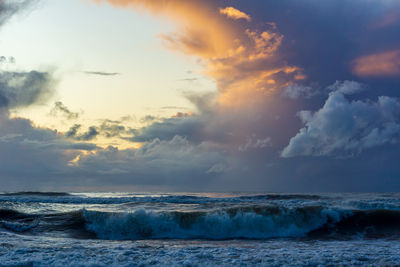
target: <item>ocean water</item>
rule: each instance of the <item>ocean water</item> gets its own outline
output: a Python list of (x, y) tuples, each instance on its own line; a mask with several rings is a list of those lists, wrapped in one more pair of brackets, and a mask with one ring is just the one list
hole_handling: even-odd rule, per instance
[(391, 266), (400, 265), (400, 193), (372, 194), (260, 194), (238, 193), (184, 193), (178, 194), (150, 193), (61, 193), (20, 192), (0, 194), (0, 266), (211, 266)]

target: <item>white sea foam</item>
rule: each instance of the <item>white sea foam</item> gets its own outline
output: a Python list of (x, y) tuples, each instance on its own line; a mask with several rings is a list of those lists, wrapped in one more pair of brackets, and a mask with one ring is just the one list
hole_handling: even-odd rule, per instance
[(56, 239), (40, 237), (26, 237), (0, 232), (0, 266), (112, 266), (249, 266), (391, 266), (396, 266), (400, 261), (400, 242), (387, 240), (372, 240), (366, 241), (362, 240), (342, 241), (297, 241), (289, 240), (250, 241), (196, 241), (192, 242), (171, 240), (167, 241), (158, 240), (132, 241), (77, 240), (60, 238)]

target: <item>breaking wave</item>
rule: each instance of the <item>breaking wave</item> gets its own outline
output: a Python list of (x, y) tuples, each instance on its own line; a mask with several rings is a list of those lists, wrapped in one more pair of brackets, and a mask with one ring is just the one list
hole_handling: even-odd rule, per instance
[(87, 229), (94, 232), (99, 238), (116, 240), (129, 239), (224, 239), (262, 239), (284, 237), (305, 237), (309, 232), (326, 224), (338, 222), (344, 214), (338, 211), (324, 209), (316, 207), (293, 209), (285, 209), (273, 207), (247, 207), (243, 208), (222, 209), (208, 212), (154, 212), (141, 209), (131, 213), (111, 213), (91, 211), (84, 211), (83, 215), (87, 223)]
[(62, 235), (77, 238), (92, 238), (114, 240), (169, 239), (207, 239), (214, 240), (237, 239), (301, 238), (309, 238), (313, 239), (326, 238), (350, 238), (363, 236), (368, 238), (395, 237), (400, 235), (400, 211), (394, 210), (357, 210), (335, 209), (318, 206), (287, 208), (271, 206), (247, 206), (206, 211), (190, 212), (168, 211), (158, 212), (141, 209), (127, 213), (115, 213), (87, 210), (83, 209), (73, 212), (42, 215), (38, 214), (30, 215), (11, 210), (0, 210), (0, 228), (9, 231), (27, 234), (52, 234), (57, 236)]

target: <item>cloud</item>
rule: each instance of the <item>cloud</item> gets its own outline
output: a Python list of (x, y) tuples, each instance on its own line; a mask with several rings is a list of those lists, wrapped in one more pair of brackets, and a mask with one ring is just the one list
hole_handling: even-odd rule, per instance
[[(30, 120), (19, 118), (9, 118), (8, 112), (0, 112), (0, 179), (4, 188), (10, 183), (20, 179), (27, 179), (23, 183), (31, 185), (37, 182), (43, 182), (49, 178), (51, 181), (53, 175), (68, 172), (68, 163), (83, 151), (91, 151), (99, 148), (96, 145), (71, 142), (65, 139), (54, 130), (34, 127)], [(37, 176), (38, 181), (35, 180)]]
[(187, 107), (173, 106), (165, 106), (160, 108), (162, 109), (160, 110), (188, 110), (188, 109)]
[[(98, 125), (89, 127), (85, 129), (79, 124), (75, 124), (64, 134), (54, 130), (34, 126), (31, 121), (21, 118), (11, 118), (9, 110), (14, 108), (25, 107), (47, 101), (54, 92), (55, 83), (51, 73), (33, 71), (29, 72), (0, 72), (0, 181), (3, 189), (8, 190), (55, 188), (81, 188), (85, 186), (94, 188), (100, 184), (107, 186), (121, 185), (150, 186), (177, 188), (191, 188), (194, 184), (201, 189), (214, 180), (219, 174), (207, 171), (220, 164), (227, 165), (225, 158), (210, 145), (206, 142), (195, 144), (189, 142), (186, 138), (174, 135), (168, 140), (162, 140), (155, 138), (144, 143), (140, 148), (119, 150), (115, 147), (101, 148), (87, 141), (93, 140), (100, 135), (108, 137), (120, 137), (129, 134), (130, 129), (121, 123), (132, 118), (124, 118), (119, 121), (104, 120)], [(51, 112), (61, 114), (69, 119), (77, 119), (79, 114), (72, 111), (61, 102), (56, 102)], [(6, 2), (2, 1), (0, 5), (0, 18), (4, 19)], [(113, 174), (113, 182), (108, 178)], [(105, 73), (91, 73), (100, 75)], [(200, 105), (206, 106), (206, 102)]]
[[(48, 99), (46, 89), (29, 93), (30, 87), (12, 86), (5, 82), (0, 92), (4, 115), (0, 124), (0, 183), (7, 189), (12, 182), (19, 181), (19, 187), (62, 188), (97, 190), (125, 190), (142, 188), (156, 190), (236, 190), (301, 191), (394, 189), (400, 186), (397, 178), (399, 151), (399, 96), (397, 76), (358, 76), (353, 72), (354, 60), (375, 54), (379, 51), (397, 51), (400, 38), (398, 34), (398, 20), (390, 18), (376, 28), (369, 26), (381, 20), (391, 8), (395, 14), (394, 0), (386, 2), (357, 0), (300, 2), (296, 0), (266, 1), (233, 1), (230, 15), (219, 13), (227, 1), (211, 0), (171, 0), (159, 1), (137, 0), (99, 1), (148, 13), (174, 22), (173, 32), (161, 33), (160, 37), (166, 47), (197, 59), (204, 68), (203, 73), (217, 83), (218, 92), (201, 95), (187, 92), (183, 95), (192, 103), (194, 110), (182, 110), (178, 107), (164, 107), (181, 112), (167, 119), (150, 115), (140, 120), (147, 123), (142, 128), (132, 129), (122, 120), (102, 120), (90, 126), (75, 124), (65, 133), (34, 127), (31, 121), (9, 117), (7, 109), (31, 105)], [(135, 148), (119, 149), (115, 147), (101, 148), (89, 142), (103, 138), (118, 138), (142, 143)], [(75, 113), (61, 103), (55, 109), (66, 117)], [(88, 71), (93, 75), (116, 75), (119, 73)], [(245, 9), (249, 19), (241, 15), (232, 17)], [(351, 81), (336, 81), (357, 79), (369, 85)], [(389, 87), (387, 77), (394, 81)], [(19, 97), (11, 97), (17, 91)], [(39, 96), (29, 98), (22, 95)]]
[(145, 142), (153, 140), (159, 138), (162, 140), (168, 140), (172, 139), (176, 135), (182, 136), (192, 141), (201, 139), (202, 134), (201, 134), (204, 124), (201, 117), (197, 116), (191, 116), (189, 117), (179, 117), (163, 119), (161, 122), (153, 122), (150, 126), (144, 127), (138, 130), (131, 130), (134, 136), (131, 140), (135, 142)]
[(78, 112), (73, 112), (69, 110), (67, 106), (66, 106), (60, 101), (58, 101), (54, 103), (54, 107), (51, 109), (50, 114), (54, 116), (56, 116), (60, 113), (66, 118), (69, 120), (71, 120), (78, 119), (80, 115)]
[(81, 127), (81, 125), (80, 124), (76, 124), (71, 127), (70, 128), (65, 134), (66, 137), (70, 138), (74, 138), (76, 135), (77, 137), (78, 131)]
[(117, 137), (121, 137), (121, 135), (129, 133), (128, 132), (128, 128), (120, 123), (123, 123), (120, 121), (116, 121), (104, 120), (98, 128), (99, 133), (106, 137), (107, 138)]
[(214, 151), (205, 143), (194, 145), (189, 142), (184, 138), (179, 136), (175, 136), (170, 141), (163, 141), (156, 139), (145, 144), (140, 149), (131, 149), (119, 150), (113, 147), (86, 154), (80, 158), (75, 167), (77, 171), (84, 171), (89, 170), (100, 175), (114, 175), (113, 180), (117, 179), (124, 184), (123, 179), (126, 179), (125, 183), (132, 185), (153, 185), (157, 184), (160, 187), (171, 186), (171, 188), (185, 188), (185, 183), (190, 189), (194, 184), (202, 188), (214, 180), (211, 180), (218, 174), (207, 172), (217, 164), (227, 164), (223, 156), (215, 150)]
[(198, 78), (186, 78), (182, 79), (179, 79), (179, 81), (193, 82), (199, 80)]
[(88, 141), (93, 139), (96, 138), (99, 133), (99, 132), (96, 127), (92, 126), (90, 127), (89, 127), (87, 132), (84, 133), (80, 136), (79, 137), (80, 140)]
[(327, 91), (336, 92), (346, 95), (350, 95), (359, 93), (365, 89), (365, 86), (362, 84), (358, 82), (354, 81), (336, 81), (335, 83), (327, 87)]
[(247, 14), (239, 10), (234, 8), (235, 7), (228, 7), (224, 8), (220, 8), (219, 12), (222, 14), (223, 14), (232, 19), (236, 20), (240, 19), (244, 19), (248, 21), (251, 21), (251, 17)]
[(117, 137), (125, 140), (131, 138), (132, 134), (132, 129), (128, 127), (123, 125), (123, 122), (132, 119), (129, 117), (124, 117), (119, 120), (110, 120), (106, 119), (102, 120), (100, 124), (96, 126), (89, 126), (86, 132), (79, 131), (83, 128), (81, 124), (75, 124), (70, 127), (68, 131), (64, 133), (65, 137), (76, 140), (81, 141), (90, 141), (95, 139), (96, 137), (101, 136), (107, 138), (112, 138)]
[(27, 7), (37, 1), (31, 0), (24, 0), (16, 1), (4, 0), (0, 2), (0, 26), (6, 21), (13, 15), (19, 11)]
[[(281, 97), (277, 98), (271, 98), (267, 101), (265, 101), (263, 106), (256, 106), (246, 109), (241, 107), (223, 108), (219, 105), (215, 103), (215, 94), (203, 94), (187, 93), (185, 96), (195, 107), (193, 112), (189, 113), (177, 114), (169, 118), (161, 118), (157, 121), (138, 129), (133, 129), (129, 132), (134, 136), (127, 139), (136, 142), (147, 142), (157, 138), (161, 140), (169, 140), (176, 135), (184, 137), (190, 142), (195, 143), (207, 142), (212, 143), (224, 150), (228, 150), (234, 153), (238, 152), (238, 147), (244, 148), (251, 138), (251, 140), (246, 149), (250, 151), (254, 148), (266, 148), (271, 149), (281, 144), (286, 144), (287, 140), (285, 138), (291, 137), (290, 132), (297, 130), (300, 125), (295, 119), (293, 115), (297, 110), (295, 105), (289, 106), (293, 102)], [(261, 144), (268, 144), (266, 147)]]
[(38, 103), (43, 102), (50, 98), (53, 95), (55, 82), (50, 73), (31, 71), (29, 72), (0, 72), (0, 108), (5, 108), (9, 109), (11, 108), (26, 107)]
[(292, 99), (296, 99), (300, 97), (307, 98), (311, 98), (319, 93), (318, 92), (315, 88), (314, 88), (310, 86), (306, 86), (297, 84), (290, 84), (292, 85), (288, 85), (284, 90), (282, 95), (288, 98)]
[(122, 73), (111, 72), (107, 72), (91, 71), (86, 71), (83, 73), (91, 75), (107, 76), (114, 76), (119, 75)]
[(400, 76), (400, 50), (394, 50), (390, 51), (387, 51), (370, 55), (360, 57), (353, 61), (353, 70), (356, 75), (361, 76), (385, 77), (390, 76)]
[[(287, 61), (289, 66), (295, 66), (302, 69), (305, 76), (305, 81), (317, 84), (317, 87), (323, 88), (337, 80), (348, 80), (361, 79), (365, 83), (367, 76), (359, 76), (353, 72), (353, 60), (368, 55), (376, 54), (381, 52), (397, 50), (400, 46), (400, 37), (397, 33), (400, 26), (400, 21), (396, 15), (400, 13), (400, 1), (375, 1), (353, 0), (333, 1), (335, 0), (319, 1), (314, 0), (308, 1), (283, 0), (279, 1), (258, 1), (250, 3), (249, 1), (236, 1), (231, 4), (239, 10), (245, 10), (252, 16), (251, 26), (260, 29), (260, 23), (271, 22), (275, 23), (280, 33), (284, 38), (278, 52), (281, 58)], [(383, 80), (376, 76), (368, 76), (368, 83), (374, 82), (376, 86), (382, 84)], [(390, 86), (400, 82), (400, 76), (391, 76)], [(382, 22), (382, 27), (372, 27), (370, 26)], [(387, 86), (390, 82), (385, 80)]]
[(264, 23), (262, 27), (254, 28), (252, 24), (245, 28), (236, 21), (229, 18), (225, 14), (238, 15), (240, 11), (232, 7), (225, 10), (224, 15), (220, 13), (219, 1), (187, 1), (171, 0), (163, 1), (127, 0), (115, 0), (103, 1), (99, 0), (95, 2), (107, 2), (118, 7), (129, 7), (139, 11), (146, 10), (154, 14), (171, 20), (175, 22), (177, 31), (172, 33), (160, 35), (166, 47), (200, 59), (205, 67), (204, 74), (209, 76), (216, 81), (219, 92), (218, 101), (221, 105), (228, 106), (252, 105), (283, 86), (287, 86), (290, 81), (300, 77), (304, 78), (301, 68), (288, 64), (285, 59), (280, 56), (279, 51), (284, 37), (279, 31), (275, 23)]
[(256, 149), (265, 148), (269, 146), (271, 146), (271, 139), (272, 138), (268, 137), (263, 139), (258, 139), (248, 138), (246, 143), (243, 145), (239, 146), (239, 151), (244, 152), (250, 149)]
[(15, 62), (15, 58), (11, 56), (10, 57), (0, 56), (0, 64), (14, 64)]
[(224, 130), (224, 126), (226, 118), (221, 114), (216, 107), (214, 93), (203, 93), (199, 94), (193, 93), (185, 93), (185, 97), (195, 106), (195, 112), (189, 112), (185, 113), (179, 112), (169, 118), (149, 117), (147, 121), (151, 123), (150, 124), (138, 129), (131, 129), (130, 132), (134, 136), (128, 139), (134, 142), (147, 142), (155, 139), (166, 140), (170, 140), (175, 136), (182, 136), (191, 142), (198, 143), (205, 141), (216, 142), (217, 140), (227, 142), (229, 134), (228, 126)]
[[(208, 98), (194, 94), (184, 96), (196, 107), (190, 115), (170, 118), (160, 118), (139, 129), (132, 130), (130, 140), (147, 144), (153, 141), (168, 142), (176, 136), (181, 136), (192, 146), (206, 143), (225, 157), (231, 164), (215, 163), (207, 169), (208, 173), (224, 176), (219, 185), (233, 185), (231, 187), (273, 190), (314, 190), (336, 188), (357, 188), (356, 182), (359, 177), (369, 177), (369, 188), (380, 183), (372, 173), (384, 173), (390, 177), (390, 171), (371, 166), (376, 156), (390, 166), (395, 166), (391, 157), (398, 154), (396, 107), (390, 110), (389, 105), (397, 106), (398, 80), (366, 79), (353, 73), (353, 60), (376, 52), (397, 50), (400, 38), (396, 32), (399, 21), (393, 20), (383, 28), (371, 28), (372, 23), (378, 21), (390, 10), (399, 8), (395, 1), (378, 2), (357, 0), (300, 2), (295, 0), (267, 1), (235, 1), (230, 4), (235, 10), (246, 10), (252, 21), (237, 20), (220, 13), (220, 8), (226, 6), (225, 1), (211, 0), (198, 1), (194, 0), (182, 1), (109, 0), (96, 2), (107, 2), (115, 6), (131, 8), (139, 12), (148, 12), (162, 19), (167, 19), (175, 23), (174, 31), (161, 34), (161, 39), (167, 48), (196, 58), (204, 69), (203, 74), (214, 80), (219, 90)], [(369, 167), (362, 168), (364, 161), (370, 163)], [(316, 156), (291, 158), (303, 155)], [(352, 169), (354, 165), (360, 166), (357, 170)], [(390, 153), (390, 145), (395, 145)], [(351, 80), (360, 79), (360, 83)]]
[(157, 121), (161, 120), (160, 119), (159, 117), (151, 115), (147, 115), (143, 117), (139, 120), (142, 123), (151, 123)]
[(400, 136), (400, 102), (398, 98), (382, 96), (375, 102), (369, 100), (363, 101), (359, 100), (349, 101), (345, 95), (346, 89), (342, 89), (346, 86), (346, 82), (341, 84), (336, 91), (331, 92), (323, 107), (316, 112), (306, 111), (299, 112), (300, 117), (305, 126), (291, 139), (289, 143), (282, 152), (282, 157), (306, 156), (346, 156), (355, 155), (367, 149), (388, 144), (398, 143)]
[(83, 133), (79, 133), (79, 128), (80, 130), (81, 126), (80, 124), (74, 124), (65, 134), (65, 136), (72, 139), (83, 141), (89, 141), (95, 139), (100, 133), (98, 130), (98, 128), (94, 126), (90, 126), (87, 131)]

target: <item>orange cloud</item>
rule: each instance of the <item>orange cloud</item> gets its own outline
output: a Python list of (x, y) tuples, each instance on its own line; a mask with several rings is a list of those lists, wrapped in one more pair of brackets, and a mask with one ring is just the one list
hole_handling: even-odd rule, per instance
[(128, 7), (137, 10), (146, 10), (156, 15), (161, 16), (176, 22), (177, 26), (177, 32), (160, 35), (167, 48), (200, 58), (205, 67), (204, 73), (215, 80), (219, 90), (219, 103), (225, 105), (242, 105), (249, 104), (256, 100), (260, 101), (262, 95), (268, 95), (297, 77), (305, 77), (299, 68), (287, 65), (279, 56), (278, 51), (284, 37), (278, 32), (275, 23), (268, 23), (263, 30), (246, 29), (235, 20), (241, 18), (250, 20), (250, 16), (232, 7), (220, 9), (215, 1), (177, 0), (152, 1), (146, 0), (92, 0), (99, 3), (106, 2), (119, 7)]
[(375, 77), (384, 76), (395, 76), (400, 75), (400, 49), (398, 50), (388, 51), (380, 53), (370, 55), (358, 58), (353, 61), (353, 71), (356, 75), (361, 76), (371, 76)]
[(227, 7), (223, 9), (221, 8), (219, 11), (220, 13), (225, 15), (230, 18), (235, 20), (244, 19), (248, 21), (251, 21), (251, 17), (245, 13), (239, 10), (232, 7)]
[(177, 31), (173, 33), (160, 35), (164, 40), (167, 47), (178, 50), (184, 53), (204, 57), (216, 57), (226, 53), (231, 45), (231, 41), (235, 39), (235, 30), (227, 25), (221, 17), (214, 15), (217, 13), (213, 6), (210, 6), (210, 1), (180, 0), (92, 0), (98, 3), (107, 2), (117, 7), (122, 7), (131, 8), (140, 11), (149, 11), (154, 15), (168, 19), (175, 22), (177, 26)]

